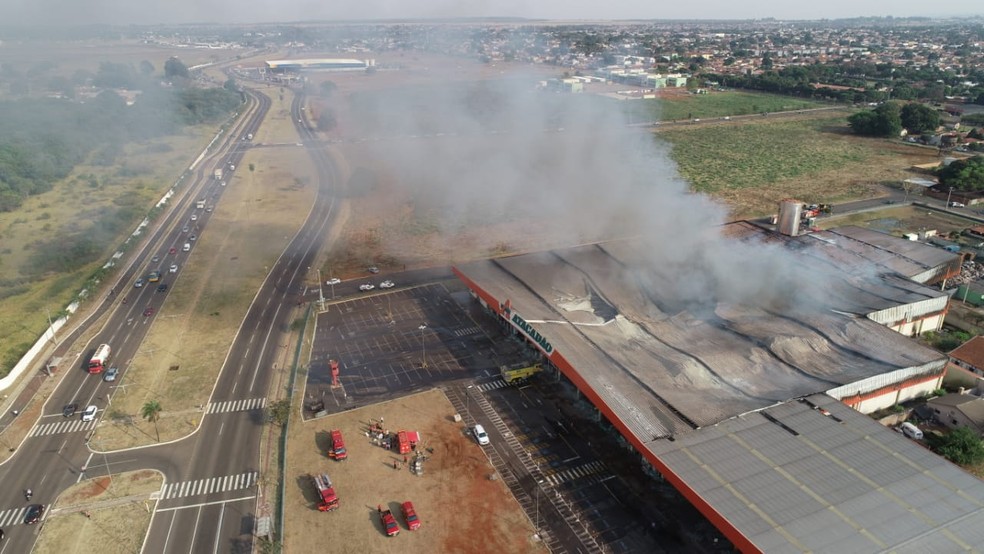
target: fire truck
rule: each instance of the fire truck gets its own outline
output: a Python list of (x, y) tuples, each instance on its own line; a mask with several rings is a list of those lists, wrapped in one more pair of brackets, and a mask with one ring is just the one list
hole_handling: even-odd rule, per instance
[(107, 344), (101, 344), (96, 350), (89, 362), (88, 367), (88, 372), (91, 374), (97, 374), (102, 372), (106, 365), (111, 352), (111, 347)]
[(324, 512), (333, 511), (339, 507), (339, 500), (334, 490), (330, 479), (326, 473), (313, 476), (313, 482), (319, 494), (319, 501), (318, 510)]
[(542, 370), (542, 363), (522, 363), (515, 366), (500, 366), (500, 373), (504, 381), (509, 384), (522, 384), (531, 377)]
[(390, 510), (383, 510), (381, 506), (377, 506), (377, 511), (386, 534), (386, 535), (391, 537), (399, 534), (400, 528), (395, 518)]
[(330, 431), (331, 444), (327, 456), (337, 461), (341, 461), (347, 459), (347, 453), (342, 436), (341, 431), (336, 429)]

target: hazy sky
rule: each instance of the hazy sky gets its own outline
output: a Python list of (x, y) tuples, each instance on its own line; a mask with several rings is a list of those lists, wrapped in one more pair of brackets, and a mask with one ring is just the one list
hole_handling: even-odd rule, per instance
[(602, 2), (595, 0), (244, 0), (0, 0), (0, 23), (81, 23), (142, 24), (203, 22), (240, 23), (319, 20), (502, 16), (555, 19), (742, 19), (772, 17), (783, 19), (810, 19), (867, 16), (916, 16), (945, 17), (984, 14), (984, 4), (979, 0), (952, 0), (943, 4), (911, 0), (828, 0), (824, 2), (776, 2), (772, 0), (693, 0), (686, 2), (655, 2), (651, 0), (617, 0)]

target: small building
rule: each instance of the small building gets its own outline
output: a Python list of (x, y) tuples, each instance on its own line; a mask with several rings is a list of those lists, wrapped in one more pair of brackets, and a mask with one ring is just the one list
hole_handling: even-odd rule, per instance
[[(976, 336), (966, 342), (949, 353), (950, 363), (975, 374), (979, 376), (984, 376), (984, 336)], [(957, 298), (962, 298), (959, 292)]]
[(984, 436), (984, 398), (968, 394), (951, 393), (927, 401), (926, 406), (927, 410), (935, 421), (944, 426), (951, 429), (962, 427), (967, 427), (971, 429), (979, 436)]

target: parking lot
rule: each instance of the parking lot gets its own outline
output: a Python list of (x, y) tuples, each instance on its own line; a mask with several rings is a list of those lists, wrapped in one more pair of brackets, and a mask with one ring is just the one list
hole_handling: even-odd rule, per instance
[[(327, 305), (319, 315), (305, 394), (307, 404), (316, 404), (321, 416), (390, 400), (435, 387), (443, 390), (467, 427), (480, 423), (488, 430), (492, 444), (483, 451), (551, 551), (667, 552), (685, 549), (695, 533), (713, 538), (716, 532), (670, 487), (643, 473), (639, 458), (620, 439), (593, 420), (593, 412), (564, 379), (547, 369), (523, 386), (507, 385), (500, 375), (499, 366), (531, 360), (535, 353), (524, 343), (504, 331), (492, 317), (481, 312), (470, 296), (452, 281), (369, 293)], [(330, 359), (338, 361), (340, 387), (331, 387)]]

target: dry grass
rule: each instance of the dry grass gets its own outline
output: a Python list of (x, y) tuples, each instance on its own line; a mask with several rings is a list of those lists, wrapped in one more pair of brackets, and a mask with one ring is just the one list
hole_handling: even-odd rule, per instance
[(34, 551), (40, 554), (80, 554), (94, 552), (129, 554), (139, 552), (151, 518), (150, 494), (160, 490), (164, 480), (159, 473), (152, 471), (139, 471), (113, 475), (111, 479), (105, 477), (82, 482), (63, 492), (46, 518)]
[[(492, 469), (482, 449), (470, 438), (463, 424), (452, 422), (454, 409), (441, 392), (435, 390), (302, 423), (295, 419), (289, 431), (284, 548), (286, 552), (317, 552), (327, 547), (333, 552), (354, 552), (392, 553), (417, 552), (520, 553), (547, 552), (543, 546), (532, 541), (533, 526), (513, 500), (502, 480), (489, 480)], [(402, 456), (371, 444), (364, 434), (370, 418), (380, 417), (395, 429), (415, 430), (422, 433), (423, 444), (417, 449), (428, 454), (423, 476), (415, 476), (405, 467), (399, 470), (393, 468), (393, 461), (402, 462)], [(316, 493), (308, 475), (326, 471), (333, 482), (342, 507), (331, 513), (319, 512), (316, 507)], [(342, 429), (349, 457), (345, 462), (334, 462), (325, 457), (327, 430)], [(401, 528), (399, 537), (387, 537), (381, 530), (376, 511), (378, 505), (391, 508)], [(423, 526), (415, 532), (407, 530), (398, 505), (406, 500), (412, 500)]]

